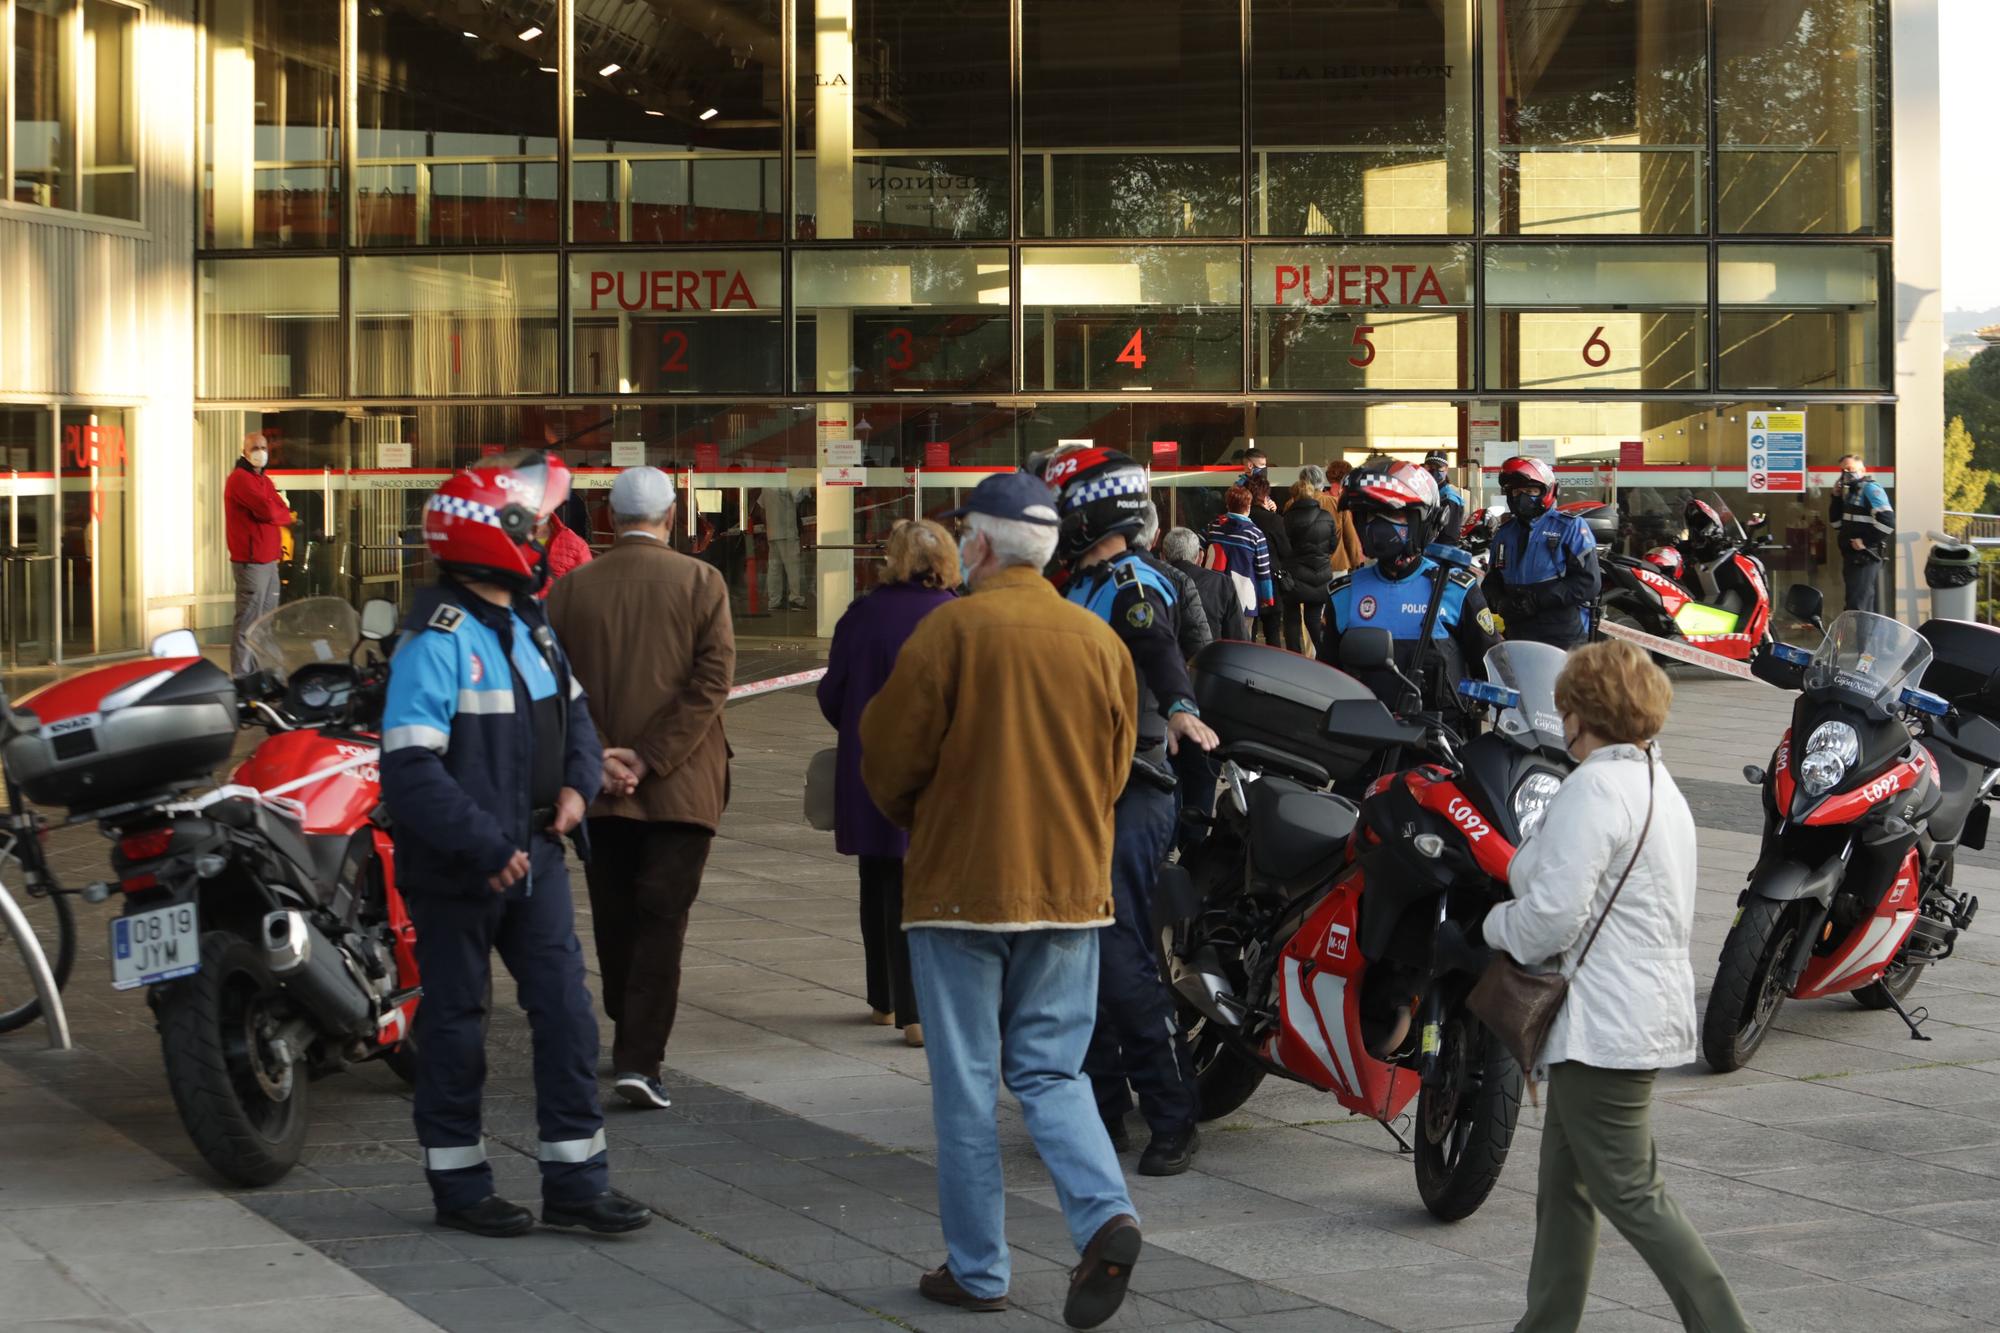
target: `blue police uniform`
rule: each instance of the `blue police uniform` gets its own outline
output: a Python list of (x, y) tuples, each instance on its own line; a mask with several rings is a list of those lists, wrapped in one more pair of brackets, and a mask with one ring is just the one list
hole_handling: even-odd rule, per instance
[[(1494, 620), (1475, 576), (1467, 569), (1448, 567), (1426, 556), (1402, 579), (1391, 579), (1375, 562), (1337, 577), (1329, 597), (1327, 630), (1320, 649), (1320, 660), (1338, 665), (1340, 638), (1355, 627), (1387, 629), (1395, 643), (1396, 664), (1406, 675), (1422, 636), (1423, 624), (1438, 578), (1445, 581), (1432, 636), (1438, 670), (1429, 673), (1426, 708), (1436, 709), (1456, 700), (1456, 683), (1469, 677), (1483, 678), (1482, 664), (1485, 653), (1500, 642)], [(1358, 677), (1389, 707), (1400, 706), (1402, 685), (1388, 672), (1367, 672)]]
[(1468, 502), (1464, 493), (1449, 481), (1439, 483), (1440, 499), (1440, 518), (1438, 526), (1438, 542), (1455, 546), (1461, 544)]
[(1173, 583), (1134, 551), (1076, 572), (1066, 589), (1067, 598), (1106, 621), (1131, 651), (1138, 680), (1139, 722), (1135, 770), (1116, 806), (1112, 876), (1114, 921), (1100, 933), (1099, 1014), (1083, 1070), (1091, 1079), (1100, 1114), (1108, 1123), (1121, 1119), (1131, 1108), (1131, 1092), (1154, 1135), (1185, 1133), (1197, 1125), (1197, 1097), (1192, 1071), (1177, 1030), (1171, 997), (1160, 974), (1151, 903), (1159, 869), (1171, 848), (1177, 815), (1165, 748), (1168, 713), (1193, 707), (1193, 692), (1178, 645), (1178, 595)]
[[(596, 1087), (597, 1028), (573, 921), (572, 900), (561, 842), (546, 827), (561, 787), (574, 788), (588, 803), (601, 786), (602, 754), (587, 708), (537, 604), (525, 598), (508, 610), (446, 584), (421, 593), (392, 661), (383, 722), (382, 792), (393, 821), (398, 873), (417, 933), (416, 949), (424, 994), (418, 1013), (414, 1121), (438, 1209), (466, 1210), (495, 1192), (481, 1130), (480, 1104), (485, 1072), (485, 1009), (495, 948), (517, 983), (531, 1026), (544, 1199), (579, 1203), (607, 1192), (606, 1145)], [(531, 871), (501, 894), (486, 883), (520, 849), (530, 853)]]
[(1542, 642), (1567, 649), (1581, 644), (1589, 635), (1591, 610), (1601, 590), (1596, 541), (1583, 519), (1552, 507), (1528, 525), (1512, 514), (1501, 523), (1492, 541), (1489, 571), (1483, 584), (1487, 600), (1504, 618), (1507, 639)]
[[(1884, 488), (1871, 477), (1842, 480), (1833, 493), (1829, 515), (1836, 532), (1844, 576), (1847, 610), (1878, 612), (1881, 580), (1880, 570), (1894, 536), (1894, 513)], [(1856, 539), (1862, 543), (1860, 550), (1853, 546)]]

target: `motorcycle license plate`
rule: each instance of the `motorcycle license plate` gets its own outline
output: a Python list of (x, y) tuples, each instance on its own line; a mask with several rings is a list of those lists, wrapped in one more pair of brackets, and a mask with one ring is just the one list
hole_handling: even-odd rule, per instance
[(110, 923), (110, 952), (113, 988), (120, 990), (132, 989), (193, 974), (200, 968), (200, 933), (197, 907), (191, 901), (119, 918)]

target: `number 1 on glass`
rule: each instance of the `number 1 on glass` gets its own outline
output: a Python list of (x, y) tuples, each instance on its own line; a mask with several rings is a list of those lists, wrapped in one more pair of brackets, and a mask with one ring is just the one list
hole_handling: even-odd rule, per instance
[(1135, 330), (1122, 350), (1115, 359), (1116, 362), (1130, 365), (1136, 370), (1142, 370), (1147, 360), (1143, 345), (1143, 330)]

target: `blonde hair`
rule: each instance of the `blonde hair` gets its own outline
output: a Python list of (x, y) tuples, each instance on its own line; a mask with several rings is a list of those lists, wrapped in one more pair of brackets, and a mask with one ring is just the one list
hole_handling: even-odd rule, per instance
[(914, 582), (945, 589), (956, 588), (962, 579), (956, 543), (942, 525), (930, 519), (909, 520), (905, 518), (893, 527), (887, 539), (885, 582)]
[(1294, 502), (1312, 500), (1316, 493), (1315, 487), (1306, 478), (1302, 477), (1294, 481), (1290, 491), (1290, 499)]
[(1572, 651), (1555, 687), (1556, 706), (1563, 714), (1575, 716), (1582, 727), (1612, 743), (1644, 744), (1652, 739), (1666, 723), (1673, 696), (1671, 681), (1644, 651), (1623, 640), (1607, 640)]

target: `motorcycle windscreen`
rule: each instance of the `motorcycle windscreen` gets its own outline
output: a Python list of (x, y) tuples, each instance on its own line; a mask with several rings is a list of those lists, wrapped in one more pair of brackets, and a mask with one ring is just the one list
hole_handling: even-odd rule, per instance
[(1567, 653), (1550, 645), (1523, 641), (1507, 641), (1492, 648), (1483, 658), (1487, 681), (1518, 691), (1519, 705), (1501, 711), (1496, 723), (1501, 732), (1531, 748), (1546, 747), (1559, 751), (1565, 748), (1561, 715), (1555, 704), (1555, 684), (1567, 660)]
[(1682, 634), (1691, 639), (1698, 637), (1736, 633), (1740, 623), (1740, 617), (1728, 611), (1690, 601), (1682, 606), (1673, 619)]
[(257, 620), (245, 632), (245, 641), (256, 668), (273, 673), (283, 683), (295, 670), (318, 663), (345, 662), (360, 636), (360, 615), (348, 601), (338, 597), (316, 597), (285, 604)]

